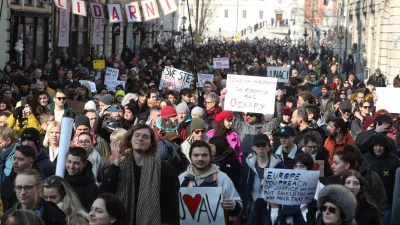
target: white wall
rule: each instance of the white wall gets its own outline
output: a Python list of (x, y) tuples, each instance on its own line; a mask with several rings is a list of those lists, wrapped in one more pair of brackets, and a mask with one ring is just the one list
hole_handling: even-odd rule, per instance
[[(0, 26), (0, 28), (2, 32), (0, 32), (0, 52), (3, 54), (0, 54), (0, 67), (1, 71), (3, 69), (5, 64), (9, 59), (9, 55), (4, 53), (8, 50), (8, 43), (6, 42), (8, 38), (9, 32), (4, 31), (9, 28), (9, 25), (7, 20), (8, 15), (7, 10), (8, 12), (8, 1), (4, 0), (3, 3), (3, 9), (1, 13)], [(0, 4), (1, 4), (1, 0), (0, 0)], [(1, 9), (1, 5), (0, 7)]]

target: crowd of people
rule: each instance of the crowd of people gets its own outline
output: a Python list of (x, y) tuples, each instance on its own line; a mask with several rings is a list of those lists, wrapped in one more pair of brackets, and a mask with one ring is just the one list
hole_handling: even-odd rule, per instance
[[(386, 87), (387, 79), (378, 68), (367, 82), (357, 79), (351, 59), (343, 63), (343, 74), (339, 74), (337, 60), (330, 49), (313, 54), (300, 46), (286, 46), (283, 40), (256, 39), (252, 41), (212, 41), (189, 50), (174, 51), (167, 45), (156, 44), (136, 58), (128, 49), (124, 50), (120, 58), (104, 57), (105, 66), (119, 70), (118, 80), (125, 81), (125, 86), (107, 87), (104, 83), (105, 69), (93, 69), (93, 57), (88, 56), (79, 61), (66, 55), (42, 66), (36, 59), (26, 69), (10, 61), (0, 74), (0, 162), (1, 224), (126, 225), (143, 225), (180, 224), (179, 191), (181, 187), (221, 187), (223, 194), (221, 204), (225, 217), (225, 224), (246, 225), (272, 224), (313, 225), (400, 225), (400, 202), (395, 197), (396, 170), (399, 166), (400, 140), (399, 133), (399, 116), (377, 107), (376, 87)], [(235, 91), (226, 89), (227, 74), (266, 76), (269, 66), (290, 67), (289, 83), (279, 83), (276, 88), (273, 117), (251, 112), (233, 112), (224, 110), (225, 95)], [(303, 205), (281, 205), (267, 202), (263, 196), (264, 172), (270, 168), (297, 170), (317, 170), (315, 160), (323, 161), (323, 167), (313, 201)], [(166, 66), (195, 73), (214, 74), (214, 80), (205, 82), (203, 88), (198, 88), (194, 79), (190, 87), (177, 91), (159, 87), (162, 72)], [(74, 118), (72, 137), (61, 136), (63, 117)], [(65, 163), (58, 160), (60, 139), (70, 141)], [(213, 69), (213, 58), (229, 57), (230, 69)], [(96, 83), (96, 92), (83, 84), (82, 79)], [(65, 173), (63, 177), (55, 175), (58, 164)], [(83, 109), (76, 108), (78, 102), (82, 103)]]

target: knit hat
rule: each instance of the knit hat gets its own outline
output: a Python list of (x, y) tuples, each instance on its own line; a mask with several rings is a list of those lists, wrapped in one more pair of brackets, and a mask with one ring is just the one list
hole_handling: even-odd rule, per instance
[(340, 102), (339, 107), (342, 111), (346, 110), (350, 110), (350, 111), (352, 110), (352, 106), (350, 101), (346, 99), (347, 100), (342, 100), (344, 101)]
[(311, 93), (314, 98), (320, 98), (322, 96), (322, 92), (320, 88), (318, 87), (313, 87)]
[(22, 132), (21, 137), (21, 143), (25, 141), (26, 140), (31, 141), (35, 143), (38, 149), (40, 146), (40, 134), (38, 130), (34, 128), (30, 127), (31, 128), (27, 128)]
[(342, 185), (333, 184), (324, 187), (319, 193), (318, 198), (318, 208), (322, 207), (326, 202), (329, 202), (336, 205), (340, 210), (344, 216), (343, 220), (343, 224), (348, 225), (346, 224), (351, 224), (354, 218), (357, 205), (357, 202), (353, 193), (349, 189)]
[(89, 127), (90, 127), (90, 122), (88, 117), (83, 115), (79, 116), (75, 119), (75, 128), (77, 128), (81, 125), (83, 125)]
[(122, 90), (118, 90), (115, 95), (115, 97), (119, 97), (120, 96), (124, 97), (125, 96), (125, 92)]
[(334, 105), (335, 105), (343, 100), (339, 97), (341, 96), (336, 96), (333, 100)]
[(84, 110), (96, 110), (96, 103), (95, 105), (94, 101), (91, 100), (87, 102), (84, 107)]
[(176, 106), (176, 109), (177, 113), (182, 112), (186, 113), (187, 114), (191, 113), (190, 112), (190, 110), (186, 102), (182, 102)]
[(224, 111), (216, 115), (215, 120), (216, 123), (218, 123), (228, 118), (233, 117), (233, 113), (229, 111)]
[(288, 107), (284, 107), (283, 110), (283, 115), (286, 115), (292, 117), (292, 113), (293, 113), (291, 109)]
[(193, 131), (201, 129), (205, 130), (206, 129), (206, 125), (203, 119), (199, 118), (195, 118), (193, 119), (192, 119), (190, 124), (189, 127), (190, 134), (192, 134)]
[(112, 96), (109, 94), (107, 94), (103, 96), (101, 97), (100, 97), (99, 101), (107, 105), (112, 105)]
[(193, 108), (191, 112), (192, 113), (196, 114), (200, 117), (202, 118), (204, 114), (204, 109), (200, 107), (197, 106)]
[(137, 105), (133, 99), (131, 100), (130, 100), (128, 104), (125, 105), (125, 108), (129, 110), (134, 114), (136, 114), (139, 110)]
[(165, 107), (161, 109), (161, 118), (162, 120), (177, 116), (177, 113), (174, 107), (170, 106), (165, 106)]

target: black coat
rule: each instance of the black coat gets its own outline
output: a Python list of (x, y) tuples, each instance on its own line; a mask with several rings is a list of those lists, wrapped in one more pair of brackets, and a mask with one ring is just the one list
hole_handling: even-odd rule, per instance
[(380, 216), (376, 207), (372, 207), (372, 206), (366, 203), (364, 203), (358, 202), (356, 212), (355, 219), (357, 223), (357, 225), (381, 225), (381, 221)]
[(92, 170), (92, 164), (88, 161), (87, 160), (87, 165), (85, 166), (80, 174), (74, 176), (70, 176), (66, 170), (65, 173), (65, 179), (72, 188), (76, 193), (82, 205), (87, 212), (89, 212), (92, 205), (92, 204), (97, 197), (99, 193), (99, 188), (95, 182), (94, 176)]
[(218, 162), (215, 162), (215, 164), (219, 166), (220, 170), (221, 171), (227, 174), (228, 176), (232, 181), (235, 187), (235, 189), (238, 189), (239, 183), (240, 181), (241, 165), (238, 159), (236, 158), (235, 153), (233, 150), (231, 153), (222, 160)]
[(55, 166), (50, 160), (48, 155), (43, 147), (41, 147), (40, 151), (35, 160), (35, 164), (41, 173), (43, 173), (44, 177), (46, 178), (55, 174), (56, 167)]

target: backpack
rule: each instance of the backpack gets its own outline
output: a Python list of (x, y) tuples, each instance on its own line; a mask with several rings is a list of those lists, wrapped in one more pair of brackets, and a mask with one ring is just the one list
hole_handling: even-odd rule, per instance
[(186, 156), (182, 151), (179, 145), (168, 140), (164, 138), (158, 141), (158, 149), (157, 154), (162, 160), (167, 162), (174, 166), (178, 174), (183, 173), (181, 172), (187, 171), (186, 170), (190, 163)]

